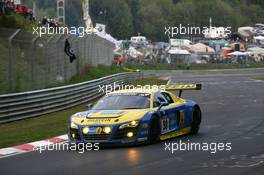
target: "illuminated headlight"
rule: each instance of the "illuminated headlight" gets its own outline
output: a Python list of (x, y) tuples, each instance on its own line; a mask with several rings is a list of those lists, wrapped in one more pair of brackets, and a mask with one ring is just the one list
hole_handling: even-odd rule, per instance
[(109, 134), (111, 131), (111, 127), (104, 127), (103, 129), (104, 133)]
[(71, 135), (72, 138), (75, 138), (76, 136), (73, 132)]
[(73, 122), (71, 122), (70, 127), (70, 128), (77, 129), (78, 129), (78, 126)]
[(83, 127), (82, 130), (83, 134), (88, 134), (89, 130), (89, 128), (87, 127)]
[(133, 137), (134, 133), (133, 135), (133, 132), (128, 132), (127, 135), (127, 137)]
[(139, 121), (131, 121), (131, 122), (124, 124), (120, 125), (119, 129), (122, 129), (131, 127), (134, 128), (132, 127), (137, 127), (139, 123)]

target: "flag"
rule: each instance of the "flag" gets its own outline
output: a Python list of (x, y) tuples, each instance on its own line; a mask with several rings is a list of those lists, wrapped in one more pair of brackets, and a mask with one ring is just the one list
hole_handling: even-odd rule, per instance
[(82, 4), (83, 14), (83, 18), (84, 20), (88, 20), (89, 16), (89, 4), (88, 0), (82, 0)]
[(89, 14), (89, 0), (82, 0), (82, 5), (83, 15), (83, 19), (85, 22), (86, 28), (88, 29), (92, 27), (92, 22), (91, 18)]
[(68, 57), (69, 55), (70, 61), (71, 64), (76, 58), (76, 57), (72, 49), (71, 50), (71, 46), (67, 38), (65, 42), (64, 52), (65, 52)]

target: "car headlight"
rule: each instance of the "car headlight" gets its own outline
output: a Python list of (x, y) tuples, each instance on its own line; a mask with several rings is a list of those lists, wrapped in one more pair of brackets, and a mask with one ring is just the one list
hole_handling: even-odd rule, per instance
[(105, 127), (104, 126), (103, 131), (107, 134), (109, 134), (111, 131), (111, 127), (107, 127), (109, 126)]
[(89, 128), (87, 127), (83, 127), (82, 130), (83, 134), (88, 134), (89, 130)]
[(73, 122), (70, 123), (70, 128), (74, 129), (78, 129), (78, 126)]
[(139, 121), (131, 121), (131, 122), (124, 124), (120, 125), (119, 128), (120, 129), (122, 129), (131, 127), (134, 128), (132, 127), (137, 127), (139, 123)]

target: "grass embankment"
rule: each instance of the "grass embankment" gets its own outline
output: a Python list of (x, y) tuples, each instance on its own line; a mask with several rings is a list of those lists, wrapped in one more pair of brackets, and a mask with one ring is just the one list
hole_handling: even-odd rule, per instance
[(150, 70), (188, 70), (186, 69), (195, 70), (199, 70), (218, 69), (230, 69), (249, 68), (264, 68), (264, 62), (260, 62), (262, 63), (257, 63), (243, 64), (245, 65), (239, 64), (230, 64), (226, 63), (212, 64), (189, 64), (191, 65), (183, 64), (156, 64), (138, 65), (127, 65), (127, 67), (131, 69)]
[(103, 65), (99, 65), (95, 67), (89, 66), (91, 65), (86, 65), (83, 69), (81, 73), (74, 76), (68, 81), (61, 83), (57, 83), (49, 85), (48, 88), (53, 87), (55, 87), (67, 85), (74, 84), (82, 82), (91, 80), (96, 79), (110, 75), (125, 72), (129, 72), (123, 67), (118, 66), (114, 65), (108, 66)]
[[(123, 67), (115, 66), (109, 66), (99, 65), (95, 67), (93, 67), (88, 65), (84, 67), (81, 73), (73, 77), (68, 81), (60, 83), (56, 83), (50, 84), (44, 88), (49, 88), (56, 87), (73, 84), (91, 80), (118, 73), (124, 72), (128, 72)], [(19, 68), (15, 70), (14, 74), (14, 84), (16, 85), (13, 91), (9, 91), (8, 89), (7, 72), (7, 59), (4, 59), (4, 56), (2, 56), (1, 52), (0, 52), (0, 65), (4, 65), (0, 67), (0, 72), (2, 76), (0, 78), (0, 94), (2, 93), (3, 94), (9, 92), (15, 93), (16, 92), (21, 92), (31, 90), (28, 88), (31, 88), (30, 84), (30, 78), (28, 78), (28, 74), (26, 74)], [(15, 65), (20, 65), (20, 67), (22, 67), (26, 64), (22, 64), (22, 61), (21, 64), (17, 64)], [(1, 51), (1, 47), (0, 45), (0, 51)], [(20, 71), (22, 72), (20, 74), (19, 71)]]
[(30, 21), (27, 17), (27, 20), (24, 16), (17, 14), (10, 14), (12, 15), (8, 15), (0, 16), (0, 27), (9, 28), (19, 28), (28, 31), (33, 31), (33, 27), (36, 27), (37, 25), (37, 23), (33, 21)]
[(264, 77), (252, 77), (251, 79), (264, 81)]
[[(0, 143), (0, 148), (17, 145), (21, 144), (49, 138), (61, 135), (67, 133), (67, 122), (70, 116), (78, 112), (87, 110), (85, 104), (81, 105), (73, 108), (49, 114), (34, 118), (27, 119), (19, 121), (4, 124), (0, 124), (0, 132), (1, 130), (0, 138), (1, 142)], [(146, 78), (140, 81), (134, 82), (133, 85), (160, 85), (168, 83), (166, 80), (162, 80), (155, 77), (149, 77), (151, 78)]]

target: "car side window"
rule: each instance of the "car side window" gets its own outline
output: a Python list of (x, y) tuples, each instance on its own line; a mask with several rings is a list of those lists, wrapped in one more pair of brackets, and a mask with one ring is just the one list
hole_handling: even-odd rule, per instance
[(159, 105), (163, 102), (167, 102), (166, 98), (159, 92), (154, 95), (153, 103), (153, 107), (156, 107), (161, 106)]
[(169, 96), (171, 95), (165, 92), (162, 92), (162, 94), (166, 99), (169, 103), (174, 103), (174, 102), (171, 96)]
[(160, 104), (160, 102), (157, 96), (157, 94), (155, 94), (154, 97), (153, 102), (153, 106), (154, 108), (159, 106)]

